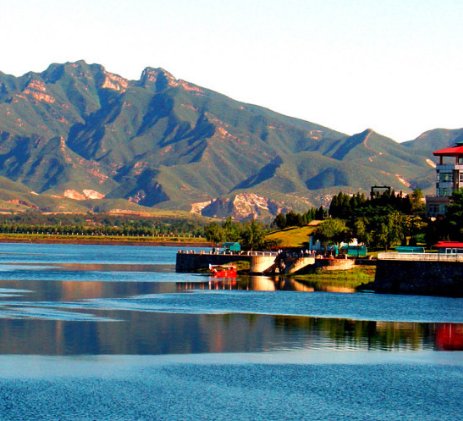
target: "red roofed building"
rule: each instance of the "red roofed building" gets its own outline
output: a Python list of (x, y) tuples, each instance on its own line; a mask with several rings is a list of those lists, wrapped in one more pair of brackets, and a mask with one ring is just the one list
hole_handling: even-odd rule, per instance
[(426, 212), (428, 216), (435, 217), (439, 215), (445, 215), (446, 209), (450, 202), (450, 197), (454, 191), (458, 190), (463, 187), (463, 142), (458, 142), (456, 146), (433, 152), (433, 155), (439, 157), (439, 162), (436, 167), (436, 196), (426, 196)]
[(448, 254), (463, 253), (463, 243), (461, 242), (449, 241), (439, 241), (438, 243), (433, 246), (440, 253)]

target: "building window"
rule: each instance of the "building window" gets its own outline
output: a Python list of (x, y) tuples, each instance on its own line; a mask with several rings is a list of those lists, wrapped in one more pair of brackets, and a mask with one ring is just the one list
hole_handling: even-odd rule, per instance
[(453, 174), (451, 173), (441, 173), (440, 176), (440, 181), (443, 182), (453, 182)]

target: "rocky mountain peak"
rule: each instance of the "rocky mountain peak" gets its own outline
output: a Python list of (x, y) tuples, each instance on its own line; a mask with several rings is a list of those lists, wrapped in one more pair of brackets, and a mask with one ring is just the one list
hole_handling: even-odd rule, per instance
[[(146, 68), (138, 81), (129, 81), (97, 64), (89, 64), (81, 60), (73, 63), (53, 64), (43, 73), (31, 72), (18, 78), (0, 73), (0, 176), (25, 185), (24, 190), (72, 198), (85, 207), (88, 199), (111, 201), (125, 200), (124, 204), (176, 210), (190, 210), (203, 215), (241, 219), (261, 218), (269, 219), (282, 209), (301, 211), (328, 202), (332, 194), (341, 191), (368, 191), (372, 184), (390, 185), (397, 189), (419, 187), (425, 191), (434, 189), (434, 170), (426, 162), (439, 145), (462, 136), (463, 130), (433, 132), (413, 145), (399, 144), (374, 132), (371, 128), (351, 137), (316, 124), (284, 116), (263, 108), (242, 103), (173, 76), (162, 68)], [(435, 150), (423, 153), (424, 142)], [(35, 204), (36, 197), (30, 196), (27, 201)]]
[(170, 87), (174, 87), (178, 86), (178, 81), (172, 74), (161, 68), (152, 68), (148, 67), (143, 70), (140, 80), (141, 85), (146, 88), (152, 90), (156, 92), (162, 91)]

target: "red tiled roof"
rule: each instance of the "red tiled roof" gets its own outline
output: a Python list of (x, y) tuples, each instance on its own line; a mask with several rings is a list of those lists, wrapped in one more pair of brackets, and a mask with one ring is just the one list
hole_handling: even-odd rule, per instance
[(463, 248), (463, 244), (462, 242), (446, 241), (439, 241), (438, 243), (433, 246), (433, 247), (438, 248)]
[(453, 146), (455, 147), (451, 147), (433, 152), (433, 155), (438, 156), (450, 156), (463, 155), (463, 146)]

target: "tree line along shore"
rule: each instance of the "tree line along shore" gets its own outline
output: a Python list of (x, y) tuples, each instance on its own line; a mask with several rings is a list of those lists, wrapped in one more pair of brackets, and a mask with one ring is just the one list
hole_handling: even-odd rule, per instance
[(423, 192), (416, 188), (410, 195), (392, 191), (379, 192), (367, 198), (363, 193), (349, 195), (341, 192), (333, 197), (328, 208), (311, 208), (305, 213), (288, 212), (278, 214), (272, 222), (265, 223), (254, 220), (239, 222), (230, 217), (224, 220), (213, 220), (205, 218), (180, 218), (173, 215), (169, 218), (159, 218), (130, 215), (118, 216), (102, 214), (70, 215), (48, 215), (33, 212), (11, 215), (0, 215), (0, 242), (20, 241), (29, 242), (58, 242), (121, 244), (134, 244), (210, 246), (219, 245), (224, 242), (239, 242), (243, 250), (263, 250), (283, 248), (306, 248), (309, 243), (309, 235), (325, 244), (334, 244), (354, 238), (368, 246), (368, 250), (387, 250), (395, 246), (420, 244), (429, 247), (441, 240), (463, 240), (463, 191), (455, 192), (446, 216), (435, 219), (429, 218), (425, 215)]
[(48, 244), (81, 244), (104, 245), (132, 245), (186, 247), (208, 247), (212, 245), (204, 238), (180, 237), (149, 237), (129, 236), (125, 237), (93, 235), (95, 236), (77, 235), (52, 235), (30, 234), (0, 234), (0, 243), (25, 243)]

